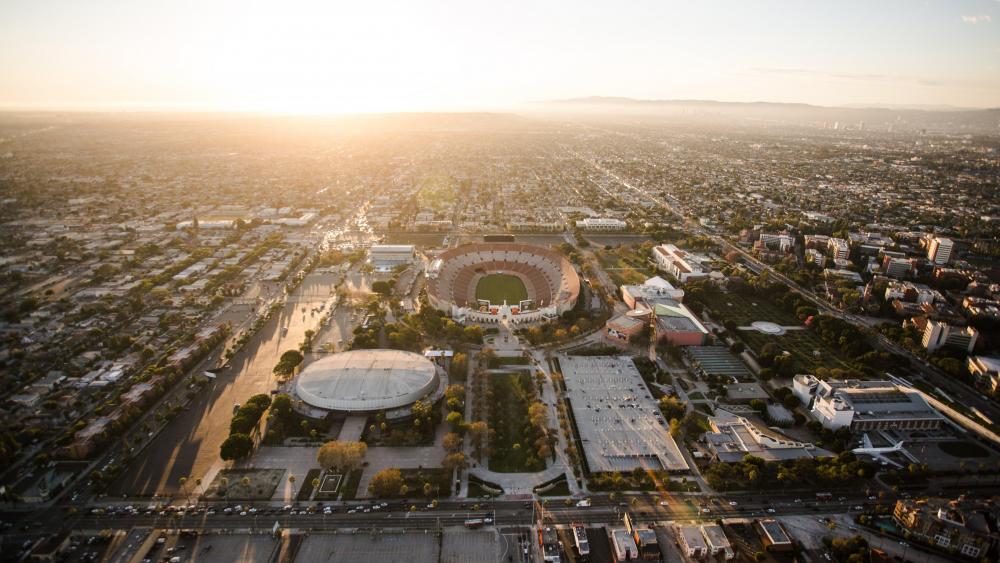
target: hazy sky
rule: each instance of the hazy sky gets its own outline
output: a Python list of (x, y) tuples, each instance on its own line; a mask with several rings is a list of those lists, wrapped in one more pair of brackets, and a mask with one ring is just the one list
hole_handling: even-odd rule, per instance
[(601, 95), (664, 99), (692, 98), (737, 101), (767, 100), (825, 104), (944, 104), (973, 107), (1000, 106), (1000, 0), (786, 0), (591, 1), (585, 0), (415, 0), (392, 2), (379, 0), (254, 2), (250, 0), (0, 0), (0, 107), (181, 108), (321, 112), (491, 109), (524, 101)]

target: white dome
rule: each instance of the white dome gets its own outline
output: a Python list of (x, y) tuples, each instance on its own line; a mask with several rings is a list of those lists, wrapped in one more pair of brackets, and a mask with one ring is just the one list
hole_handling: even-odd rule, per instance
[(407, 406), (435, 391), (441, 381), (435, 364), (420, 354), (398, 350), (376, 349), (344, 352), (325, 357), (310, 364), (298, 375), (295, 384), (295, 392), (304, 402), (314, 407), (335, 411), (362, 412), (394, 409)]

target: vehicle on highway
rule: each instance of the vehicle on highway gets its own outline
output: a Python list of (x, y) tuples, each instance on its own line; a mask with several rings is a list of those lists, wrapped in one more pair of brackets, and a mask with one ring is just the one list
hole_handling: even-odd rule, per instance
[(593, 504), (592, 503), (591, 499), (582, 499), (576, 503), (576, 507), (582, 508), (585, 507), (589, 507)]

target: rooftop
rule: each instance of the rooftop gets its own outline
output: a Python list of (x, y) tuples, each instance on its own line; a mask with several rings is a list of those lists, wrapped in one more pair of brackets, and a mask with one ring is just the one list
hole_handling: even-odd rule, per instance
[(385, 409), (393, 409), (406, 406), (431, 393), (437, 388), (440, 379), (435, 364), (420, 354), (397, 350), (376, 349), (344, 352), (327, 356), (308, 365), (297, 377), (294, 388), (298, 397), (311, 406), (329, 410), (363, 412)]
[(595, 472), (628, 471), (638, 467), (659, 470), (684, 470), (688, 467), (676, 443), (667, 430), (667, 423), (630, 357), (613, 356), (559, 356), (559, 363), (563, 373), (568, 396), (590, 471)]

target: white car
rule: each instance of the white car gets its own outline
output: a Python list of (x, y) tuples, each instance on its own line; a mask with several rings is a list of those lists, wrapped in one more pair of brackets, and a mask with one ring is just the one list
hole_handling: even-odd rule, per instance
[(732, 506), (736, 506), (739, 504), (735, 501), (729, 501), (729, 505)]
[(576, 503), (576, 507), (590, 507), (592, 503), (591, 499), (582, 499)]
[(772, 514), (776, 512), (777, 511), (773, 508), (769, 508), (768, 507), (767, 512)]

